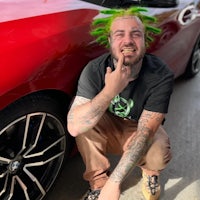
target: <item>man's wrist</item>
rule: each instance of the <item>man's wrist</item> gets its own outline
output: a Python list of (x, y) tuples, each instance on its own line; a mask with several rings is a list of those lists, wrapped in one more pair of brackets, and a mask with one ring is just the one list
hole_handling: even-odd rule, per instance
[(112, 94), (113, 93), (104, 87), (102, 91), (101, 92), (105, 99), (106, 99), (110, 102), (115, 96), (116, 95)]
[(116, 180), (111, 177), (109, 177), (108, 181), (107, 179), (107, 183), (110, 187), (111, 186), (115, 187), (120, 188), (121, 184), (121, 182)]
[(115, 171), (110, 175), (109, 180), (114, 183), (120, 185), (124, 179), (125, 178), (120, 175), (121, 174), (115, 173)]

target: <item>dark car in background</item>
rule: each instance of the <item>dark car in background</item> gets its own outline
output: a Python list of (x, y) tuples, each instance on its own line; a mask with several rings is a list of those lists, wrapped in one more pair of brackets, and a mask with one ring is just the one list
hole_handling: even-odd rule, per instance
[(5, 200), (11, 199), (16, 200), (35, 200), (44, 198), (61, 171), (65, 158), (69, 158), (74, 148), (74, 142), (67, 132), (66, 119), (68, 108), (76, 90), (77, 81), (81, 71), (88, 61), (104, 53), (107, 50), (99, 46), (89, 34), (91, 22), (94, 18), (99, 17), (99, 10), (114, 7), (127, 7), (131, 5), (148, 7), (148, 14), (156, 16), (158, 20), (158, 27), (162, 28), (162, 33), (155, 38), (148, 51), (162, 58), (174, 72), (176, 78), (182, 75), (192, 78), (200, 71), (200, 24), (199, 1), (191, 0), (154, 0), (150, 1), (144, 0), (71, 0), (0, 0), (0, 85), (0, 199)]

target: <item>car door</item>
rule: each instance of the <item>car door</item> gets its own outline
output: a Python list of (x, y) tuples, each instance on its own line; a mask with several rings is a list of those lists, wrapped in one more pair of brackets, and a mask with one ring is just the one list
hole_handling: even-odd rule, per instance
[[(169, 1), (161, 0), (151, 0), (153, 1), (145, 0), (123, 0), (119, 1), (97, 0), (83, 0), (83, 2), (87, 2), (108, 8), (118, 7), (116, 8), (134, 6), (143, 6), (148, 8), (148, 15), (151, 15), (157, 17), (157, 22), (156, 26), (160, 27), (162, 29), (162, 33), (160, 35), (156, 36), (154, 41), (147, 50), (148, 52), (156, 55), (163, 59), (169, 66), (175, 74), (175, 78), (181, 75), (187, 71), (188, 65), (191, 65), (191, 58), (193, 55), (193, 50), (198, 43), (200, 21), (197, 17), (198, 15), (196, 7), (199, 3), (199, 0), (167, 0)], [(197, 54), (198, 52), (198, 46), (197, 48)], [(193, 71), (191, 74), (193, 75)], [(196, 59), (199, 60), (199, 58)]]
[(200, 26), (199, 18), (197, 18), (197, 11), (195, 5), (195, 1), (191, 0), (180, 0), (177, 6), (173, 8), (150, 8), (148, 13), (155, 15), (158, 19), (159, 27), (162, 28), (162, 33), (148, 51), (162, 58), (170, 67), (175, 73), (176, 77), (184, 73), (188, 64), (194, 46), (198, 38), (199, 34), (199, 24)]

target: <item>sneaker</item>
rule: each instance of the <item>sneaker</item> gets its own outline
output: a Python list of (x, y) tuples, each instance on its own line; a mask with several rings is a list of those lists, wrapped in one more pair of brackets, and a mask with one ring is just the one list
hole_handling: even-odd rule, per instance
[(142, 177), (143, 175), (142, 190), (143, 194), (146, 200), (158, 200), (160, 195), (160, 190), (159, 177), (155, 175), (151, 176), (148, 175), (143, 172)]
[(83, 199), (84, 200), (97, 200), (99, 196), (100, 192), (100, 190), (93, 190), (89, 189), (86, 195)]

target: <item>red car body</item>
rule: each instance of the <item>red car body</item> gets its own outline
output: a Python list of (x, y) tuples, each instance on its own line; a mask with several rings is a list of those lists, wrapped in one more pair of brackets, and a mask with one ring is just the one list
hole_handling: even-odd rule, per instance
[[(0, 199), (5, 200), (9, 199), (32, 200), (43, 199), (55, 181), (63, 165), (65, 156), (69, 154), (74, 145), (67, 131), (66, 118), (68, 108), (71, 100), (75, 94), (78, 78), (85, 65), (92, 59), (108, 50), (99, 46), (89, 34), (91, 22), (94, 18), (99, 17), (99, 10), (113, 6), (108, 4), (120, 2), (127, 5), (138, 1), (124, 0), (109, 1), (93, 0), (0, 0), (1, 13), (0, 18), (0, 62)], [(155, 38), (148, 51), (162, 58), (174, 72), (176, 77), (186, 73), (191, 77), (197, 74), (200, 69), (200, 30), (199, 3), (195, 0), (180, 0), (176, 7), (171, 7), (166, 3), (176, 4), (176, 0), (159, 0), (149, 1), (143, 0), (137, 2), (158, 2), (155, 8), (149, 8), (149, 15), (155, 15), (158, 19), (157, 26), (163, 29), (162, 33)]]
[[(1, 51), (0, 52), (0, 65), (1, 69), (0, 78), (0, 109), (1, 109), (23, 96), (36, 91), (52, 89), (61, 91), (71, 96), (75, 90), (76, 82), (80, 72), (86, 63), (91, 59), (101, 54), (102, 50), (96, 50), (98, 49), (97, 45), (90, 43), (92, 40), (91, 36), (88, 34), (91, 21), (98, 13), (98, 10), (88, 8), (82, 9), (69, 10), (62, 12), (58, 12), (36, 16), (25, 17), (16, 20), (14, 15), (14, 19), (6, 18), (0, 24), (1, 29), (0, 34)], [(34, 5), (36, 1), (23, 1), (23, 3), (9, 3), (5, 2), (8, 7), (4, 9), (10, 9), (10, 13), (7, 13), (12, 16), (12, 10), (13, 8), (18, 16), (21, 12), (16, 9), (24, 5), (31, 5), (27, 9)], [(42, 9), (42, 6), (46, 5), (48, 7), (57, 5), (48, 5), (48, 1), (41, 1), (34, 6), (36, 10)], [(62, 3), (66, 3), (65, 7), (68, 9), (70, 2), (61, 0), (56, 4)], [(2, 8), (1, 2), (0, 2), (1, 10)]]
[[(1, 69), (0, 76), (0, 109), (2, 109), (19, 98), (28, 94), (42, 90), (46, 90), (50, 89), (62, 91), (68, 95), (72, 96), (76, 87), (77, 79), (82, 69), (88, 61), (103, 53), (104, 49), (97, 46), (89, 34), (91, 20), (98, 14), (100, 7), (79, 1), (69, 1), (60, 0), (55, 3), (49, 0), (36, 2), (31, 0), (29, 1), (17, 1), (0, 1), (1, 12), (0, 25), (0, 42), (1, 46), (0, 55), (0, 65)], [(185, 24), (181, 24), (178, 18), (186, 4), (178, 7), (167, 9), (157, 9), (158, 11), (153, 10), (154, 14), (158, 16), (159, 22), (159, 26), (163, 29), (163, 33), (155, 42), (148, 51), (161, 57), (171, 67), (174, 72), (176, 77), (184, 73), (188, 64), (194, 46), (200, 34), (200, 18), (197, 17)], [(190, 13), (185, 13), (185, 20), (191, 18)]]

